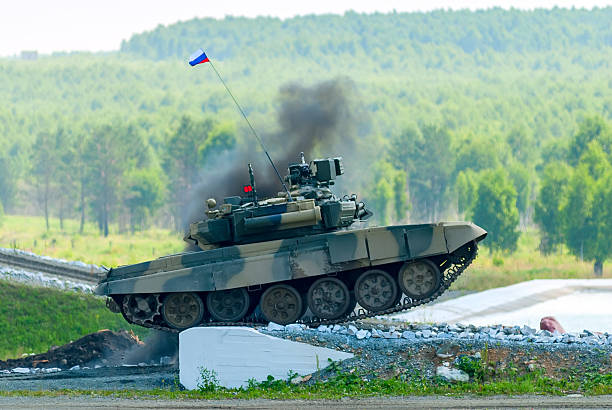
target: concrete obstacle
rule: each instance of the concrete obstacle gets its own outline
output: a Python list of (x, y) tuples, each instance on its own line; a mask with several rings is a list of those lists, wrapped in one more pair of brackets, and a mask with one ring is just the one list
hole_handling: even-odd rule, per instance
[(246, 387), (249, 379), (253, 379), (258, 382), (265, 381), (270, 375), (277, 379), (287, 379), (290, 372), (302, 375), (307, 375), (327, 367), (330, 359), (334, 362), (352, 358), (353, 354), (278, 338), (263, 334), (249, 327), (194, 327), (181, 332), (179, 336), (179, 362), (180, 382), (186, 389), (196, 389), (202, 381), (202, 370), (214, 371), (220, 385), (229, 388)]

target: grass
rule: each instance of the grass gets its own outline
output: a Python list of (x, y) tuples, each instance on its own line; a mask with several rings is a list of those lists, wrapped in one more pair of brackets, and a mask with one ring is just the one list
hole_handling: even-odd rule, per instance
[[(536, 279), (590, 279), (595, 278), (593, 271), (593, 263), (588, 261), (581, 262), (578, 258), (572, 255), (563, 247), (556, 253), (548, 255), (543, 255), (538, 251), (539, 239), (539, 232), (533, 228), (521, 233), (516, 251), (511, 254), (497, 252), (492, 254), (486, 246), (486, 238), (479, 248), (479, 253), (477, 258), (472, 264), (457, 280), (450, 289), (458, 290), (479, 291), (493, 288), (506, 286), (525, 281)], [(612, 265), (609, 261), (604, 267), (603, 278), (612, 278)]]
[(182, 236), (168, 230), (153, 228), (133, 235), (128, 233), (119, 233), (116, 226), (111, 226), (111, 234), (107, 237), (101, 236), (96, 226), (90, 223), (86, 224), (83, 234), (79, 234), (79, 222), (75, 220), (64, 220), (64, 231), (59, 228), (59, 221), (55, 218), (50, 218), (50, 230), (46, 230), (44, 217), (5, 215), (0, 230), (0, 247), (10, 248), (14, 247), (43, 255), (70, 260), (76, 260), (110, 267), (119, 265), (135, 263), (182, 251), (185, 244), (182, 240)]
[(528, 394), (561, 396), (571, 393), (578, 393), (586, 395), (599, 395), (612, 394), (612, 374), (589, 373), (580, 378), (559, 380), (544, 376), (540, 373), (536, 372), (499, 380), (483, 382), (477, 381), (453, 384), (438, 378), (429, 380), (415, 374), (409, 377), (401, 376), (386, 380), (377, 378), (365, 379), (355, 371), (354, 373), (339, 373), (325, 382), (295, 385), (283, 380), (270, 379), (261, 383), (250, 383), (247, 388), (231, 389), (207, 385), (199, 390), (185, 391), (179, 389), (178, 381), (169, 381), (167, 388), (144, 391), (132, 390), (117, 390), (113, 391), (97, 390), (13, 391), (0, 391), (0, 396), (106, 396), (122, 398), (165, 399), (337, 399), (348, 397), (355, 398), (389, 396), (389, 397), (442, 395), (453, 396), (475, 395), (480, 396), (503, 395), (524, 395)]
[(131, 329), (142, 338), (147, 333), (146, 329), (128, 325), (121, 315), (110, 312), (105, 306), (105, 301), (101, 298), (80, 293), (26, 285), (0, 280), (0, 358), (16, 358), (25, 353), (41, 353), (46, 351), (53, 345), (61, 345), (102, 329), (118, 330), (123, 329)]

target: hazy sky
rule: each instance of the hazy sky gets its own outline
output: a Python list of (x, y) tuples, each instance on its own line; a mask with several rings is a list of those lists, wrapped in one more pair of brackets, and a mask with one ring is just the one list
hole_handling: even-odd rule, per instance
[(330, 13), (341, 14), (348, 10), (354, 10), (359, 12), (418, 11), (446, 8), (459, 9), (464, 8), (479, 9), (497, 6), (530, 9), (535, 7), (550, 8), (556, 5), (560, 7), (601, 7), (612, 4), (612, 0), (592, 0), (580, 1), (558, 0), (523, 0), (509, 1), (487, 0), (377, 0), (311, 0), (307, 1), (275, 0), (238, 1), (232, 0), (211, 1), (207, 0), (0, 0), (0, 56), (19, 54), (23, 50), (36, 50), (42, 53), (57, 51), (87, 50), (96, 51), (118, 49), (122, 39), (128, 39), (132, 34), (155, 28), (159, 24), (167, 24), (196, 17), (211, 17), (222, 18), (227, 15), (250, 16), (268, 15), (284, 18), (296, 15)]

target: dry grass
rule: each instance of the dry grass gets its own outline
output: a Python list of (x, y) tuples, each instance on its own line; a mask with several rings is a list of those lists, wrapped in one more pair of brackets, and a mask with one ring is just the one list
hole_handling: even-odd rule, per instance
[[(538, 250), (539, 234), (534, 228), (522, 233), (519, 242), (517, 251), (512, 254), (490, 253), (486, 246), (486, 238), (480, 247), (478, 257), (466, 272), (453, 284), (452, 289), (461, 290), (472, 290), (476, 291), (505, 286), (533, 279), (589, 279), (594, 278), (592, 262), (582, 262), (562, 247), (556, 254), (542, 255)], [(604, 264), (604, 271), (603, 278), (612, 278), (612, 264)]]
[(89, 263), (107, 266), (114, 266), (139, 262), (182, 251), (184, 247), (184, 242), (179, 234), (164, 229), (154, 228), (132, 235), (128, 233), (119, 234), (116, 227), (112, 227), (109, 237), (102, 237), (94, 224), (87, 224), (83, 234), (79, 234), (79, 226), (78, 221), (66, 219), (63, 232), (59, 227), (59, 221), (55, 219), (50, 219), (50, 230), (46, 231), (44, 217), (33, 217), (6, 215), (0, 228), (0, 247), (15, 247), (43, 255), (70, 260), (79, 260)]

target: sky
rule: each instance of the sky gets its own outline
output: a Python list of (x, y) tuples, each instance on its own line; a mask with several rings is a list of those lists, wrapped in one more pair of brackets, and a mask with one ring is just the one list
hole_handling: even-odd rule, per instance
[(612, 0), (589, 0), (581, 1), (559, 0), (520, 0), (510, 1), (488, 0), (331, 0), (292, 1), (288, 0), (225, 0), (213, 2), (206, 0), (0, 0), (0, 56), (18, 55), (22, 50), (35, 50), (43, 54), (59, 51), (110, 51), (119, 49), (122, 40), (127, 39), (133, 34), (153, 29), (160, 24), (166, 25), (198, 17), (222, 18), (227, 15), (252, 17), (259, 16), (273, 16), (281, 18), (289, 18), (296, 15), (332, 13), (341, 14), (349, 10), (368, 13), (398, 11), (428, 11), (436, 9), (483, 9), (495, 7), (527, 9), (561, 7), (591, 8), (612, 5)]

